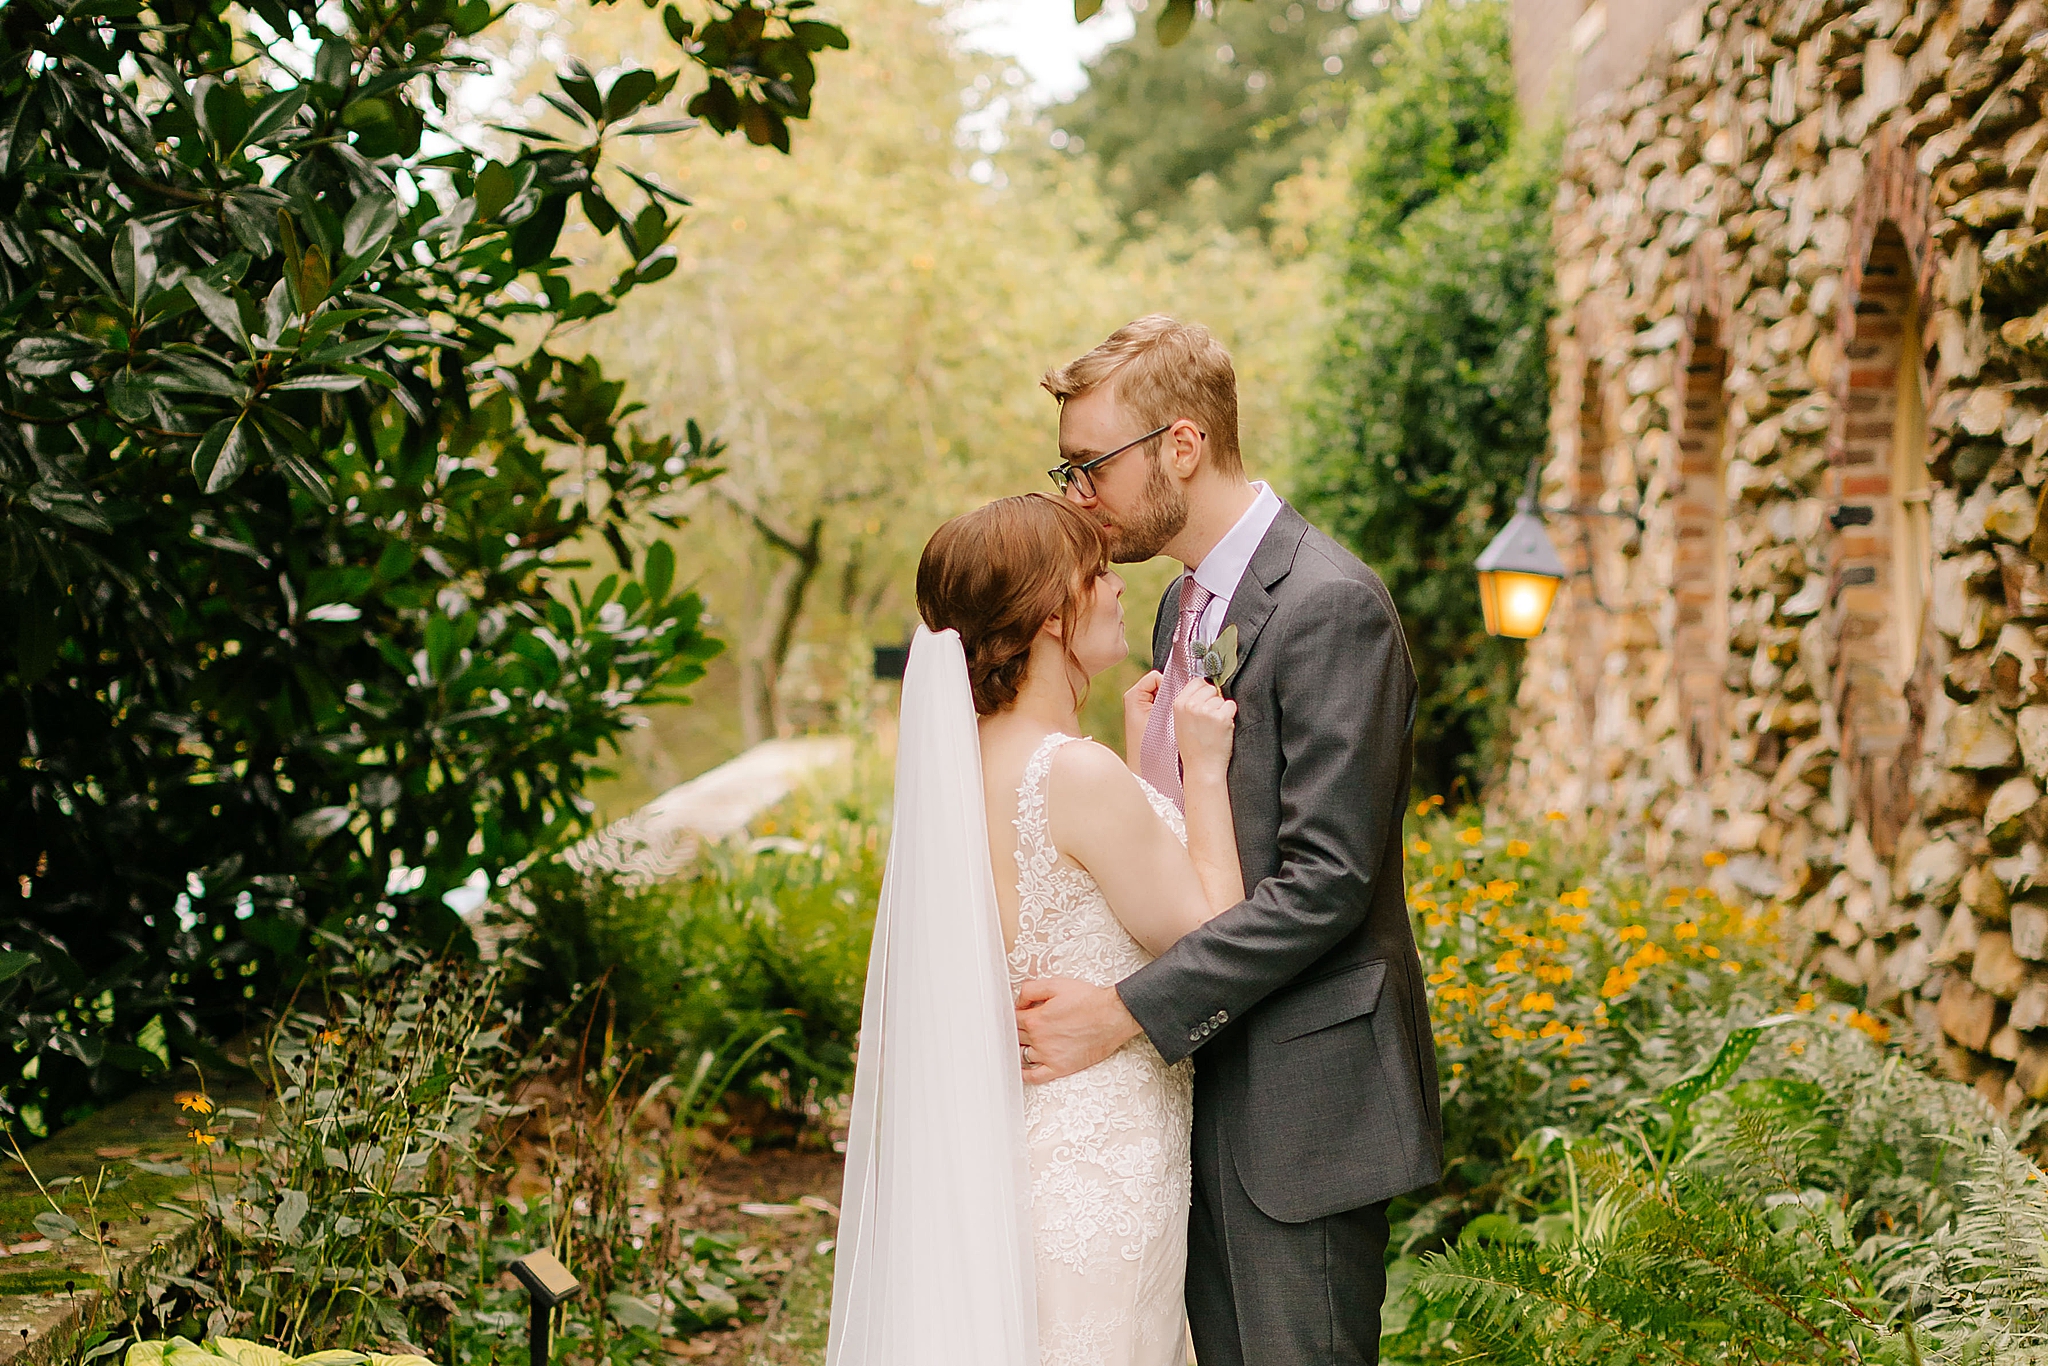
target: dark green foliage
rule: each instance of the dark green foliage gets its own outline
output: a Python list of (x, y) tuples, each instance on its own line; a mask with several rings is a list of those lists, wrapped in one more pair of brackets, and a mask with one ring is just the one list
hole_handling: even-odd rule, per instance
[[(239, 1025), (303, 964), (307, 927), (395, 929), (438, 947), (467, 937), (441, 898), (474, 874), (509, 879), (577, 827), (594, 756), (625, 727), (624, 706), (677, 696), (714, 650), (665, 544), (637, 553), (623, 529), (665, 493), (714, 474), (716, 447), (697, 433), (641, 434), (618, 383), (552, 348), (560, 331), (672, 272), (673, 193), (612, 161), (618, 145), (689, 125), (652, 116), (681, 76), (629, 69), (604, 88), (574, 63), (549, 101), (567, 122), (560, 130), (518, 129), (509, 159), (423, 148), (457, 78), (479, 65), (461, 46), (503, 13), (481, 0), (136, 4), (136, 0), (20, 0), (0, 12), (0, 598), (0, 859), (14, 913), (0, 933), (0, 1119), (38, 1130)], [(809, 105), (811, 52), (845, 39), (780, 2), (714, 6), (711, 21), (676, 35), (708, 77), (706, 120), (778, 146)], [(624, 259), (609, 286), (578, 290), (556, 248), (572, 203)], [(602, 539), (622, 572), (572, 596), (556, 575)]]
[[(1104, 183), (1127, 229), (1140, 232), (1157, 223), (1213, 214), (1215, 222), (1237, 231), (1259, 231), (1275, 184), (1331, 145), (1355, 91), (1380, 79), (1378, 61), (1395, 26), (1385, 15), (1354, 19), (1333, 0), (1307, 0), (1294, 4), (1227, 4), (1195, 42), (1165, 48), (1150, 25), (1105, 51), (1092, 65), (1088, 89), (1057, 113), (1060, 124), (1100, 160)], [(1214, 202), (1190, 203), (1190, 190), (1201, 177), (1214, 177)], [(1341, 64), (1337, 74), (1325, 71), (1331, 56)]]
[(1722, 1183), (1684, 1171), (1652, 1183), (1624, 1158), (1591, 1153), (1580, 1157), (1581, 1178), (1613, 1217), (1600, 1235), (1560, 1247), (1468, 1237), (1420, 1274), (1415, 1286), (1438, 1309), (1455, 1313), (1455, 1337), (1464, 1354), (1491, 1362), (1670, 1363), (1675, 1366), (1725, 1362), (1818, 1363), (1862, 1360), (1887, 1316), (1866, 1266), (1857, 1265), (1837, 1233), (1838, 1211), (1798, 1199), (1798, 1192), (1768, 1211)]
[(1548, 205), (1552, 184), (1548, 144), (1514, 134), (1505, 7), (1482, 0), (1465, 6), (1433, 5), (1403, 30), (1387, 63), (1388, 85), (1365, 101), (1355, 133), (1363, 152), (1339, 320), (1325, 351), (1297, 488), (1307, 509), (1383, 575), (1401, 609), (1422, 685), (1416, 725), (1416, 790), (1443, 794), (1462, 782), (1475, 793), (1504, 763), (1520, 645), (1485, 637), (1471, 562), (1511, 513), (1533, 456), (1544, 448), (1548, 390), (1546, 327), (1551, 311)]

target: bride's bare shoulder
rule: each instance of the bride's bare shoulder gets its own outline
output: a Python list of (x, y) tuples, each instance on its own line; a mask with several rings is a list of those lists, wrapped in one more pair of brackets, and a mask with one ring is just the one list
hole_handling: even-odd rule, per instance
[(1108, 747), (1089, 738), (1061, 746), (1054, 754), (1048, 776), (1049, 794), (1056, 811), (1062, 806), (1111, 811), (1127, 806), (1145, 808), (1142, 790), (1124, 760)]

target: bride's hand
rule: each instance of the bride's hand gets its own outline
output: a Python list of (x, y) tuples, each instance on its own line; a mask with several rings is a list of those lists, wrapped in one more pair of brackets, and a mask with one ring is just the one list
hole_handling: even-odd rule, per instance
[(1215, 685), (1206, 679), (1197, 678), (1188, 683), (1173, 702), (1175, 733), (1182, 760), (1184, 780), (1190, 782), (1202, 779), (1225, 782), (1232, 749), (1236, 703), (1222, 695)]
[(1123, 694), (1127, 763), (1133, 772), (1139, 771), (1143, 738), (1152, 711), (1157, 701), (1162, 679), (1160, 671), (1151, 670)]

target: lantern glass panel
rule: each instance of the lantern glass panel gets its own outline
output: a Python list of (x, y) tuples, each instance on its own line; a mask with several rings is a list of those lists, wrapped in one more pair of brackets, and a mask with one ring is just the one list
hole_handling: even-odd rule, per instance
[(1555, 576), (1499, 570), (1481, 572), (1479, 576), (1482, 605), (1486, 628), (1490, 634), (1529, 640), (1542, 631), (1561, 580)]

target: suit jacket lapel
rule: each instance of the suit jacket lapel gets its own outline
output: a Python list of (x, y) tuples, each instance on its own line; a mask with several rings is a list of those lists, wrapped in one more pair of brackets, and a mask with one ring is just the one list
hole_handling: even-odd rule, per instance
[[(1285, 577), (1290, 570), (1310, 524), (1285, 502), (1262, 539), (1231, 599), (1224, 618), (1224, 627), (1237, 626), (1239, 672), (1273, 613), (1276, 605), (1268, 590)], [(1178, 587), (1173, 593), (1177, 608)]]
[(1163, 595), (1156, 613), (1153, 635), (1153, 655), (1152, 666), (1155, 670), (1164, 671), (1178, 618), (1180, 593), (1184, 575), (1176, 573)]

